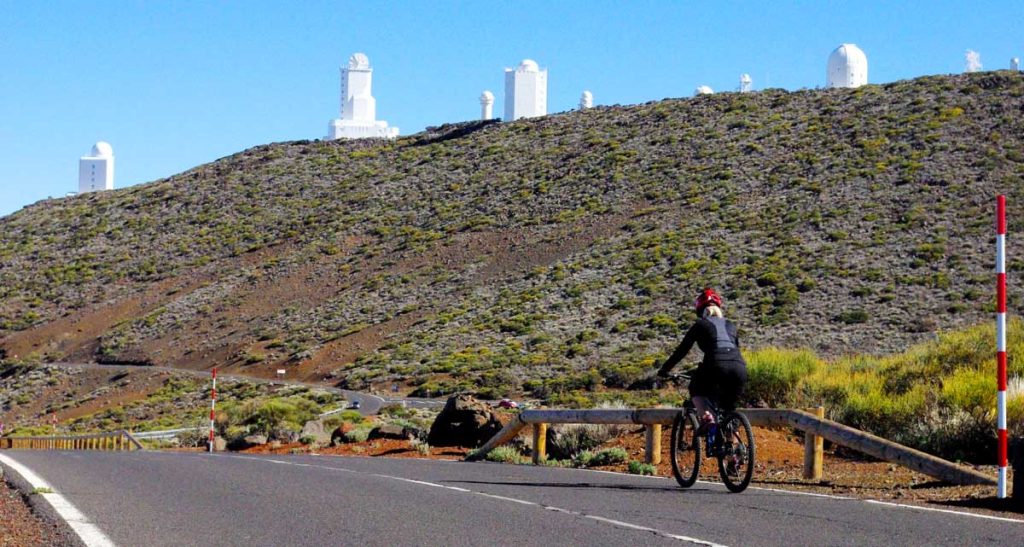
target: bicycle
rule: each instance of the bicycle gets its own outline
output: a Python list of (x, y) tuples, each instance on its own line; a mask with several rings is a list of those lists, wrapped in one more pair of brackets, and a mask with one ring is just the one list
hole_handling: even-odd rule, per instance
[[(709, 410), (714, 418), (714, 422), (702, 424), (690, 399), (683, 404), (683, 409), (674, 419), (671, 434), (670, 460), (674, 476), (680, 486), (687, 489), (697, 481), (704, 456), (717, 458), (719, 474), (728, 490), (735, 493), (744, 491), (752, 479), (755, 457), (755, 443), (751, 426), (747, 417), (736, 411), (721, 411), (715, 402), (709, 399)], [(669, 379), (689, 381), (690, 375), (689, 371), (669, 375)], [(705, 451), (701, 446), (703, 441)]]

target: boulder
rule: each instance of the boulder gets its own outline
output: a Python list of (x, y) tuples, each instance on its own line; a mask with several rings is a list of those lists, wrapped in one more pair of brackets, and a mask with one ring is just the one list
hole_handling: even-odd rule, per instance
[(222, 452), (227, 450), (227, 442), (223, 437), (219, 436), (214, 436), (214, 452)]
[(331, 446), (336, 446), (348, 442), (344, 435), (353, 430), (354, 426), (347, 422), (345, 422), (340, 425), (331, 433), (330, 442)]
[(418, 439), (422, 440), (425, 436), (425, 432), (419, 428), (411, 427), (407, 427), (391, 424), (385, 424), (372, 429), (369, 434), (368, 440), (381, 439), (407, 440), (412, 439)]
[(227, 442), (226, 448), (233, 451), (241, 451), (255, 446), (259, 446), (267, 443), (268, 441), (266, 436), (262, 435), (248, 435), (243, 437), (234, 439), (228, 443)]
[(244, 442), (251, 446), (254, 446), (266, 444), (268, 442), (268, 438), (263, 435), (248, 435), (243, 438)]
[(432, 425), (426, 441), (432, 446), (454, 446), (474, 448), (483, 444), (501, 430), (503, 426), (489, 406), (468, 395), (460, 394), (448, 399), (444, 408), (439, 414)]
[(284, 428), (278, 428), (271, 432), (269, 440), (274, 441), (278, 441), (285, 444), (298, 442), (299, 436), (298, 432)]
[(328, 431), (323, 422), (319, 420), (309, 420), (303, 427), (299, 435), (300, 440), (312, 439), (311, 445), (320, 446), (330, 443), (332, 436)]

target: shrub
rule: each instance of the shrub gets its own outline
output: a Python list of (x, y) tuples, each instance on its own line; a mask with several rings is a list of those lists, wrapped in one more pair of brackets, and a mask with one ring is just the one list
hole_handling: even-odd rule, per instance
[(368, 427), (359, 427), (350, 431), (349, 431), (344, 434), (345, 440), (352, 443), (359, 443), (367, 441), (372, 428)]
[(748, 366), (748, 382), (745, 395), (746, 401), (763, 402), (772, 407), (781, 406), (794, 401), (797, 384), (804, 378), (816, 371), (819, 365), (817, 357), (810, 350), (788, 350), (776, 348), (766, 348), (745, 355)]
[(420, 454), (424, 456), (429, 456), (431, 448), (429, 444), (425, 442), (418, 439), (412, 439), (410, 442), (410, 446)]
[(553, 459), (564, 459), (573, 460), (583, 452), (593, 449), (621, 433), (621, 426), (606, 424), (568, 424), (549, 429), (548, 448), (548, 455)]
[(617, 447), (602, 450), (597, 452), (585, 451), (581, 452), (576, 458), (575, 463), (581, 467), (596, 467), (612, 465), (624, 462), (628, 458), (628, 454), (624, 448)]
[(656, 472), (656, 468), (652, 465), (633, 460), (628, 463), (628, 471), (630, 474), (645, 475), (654, 475)]
[(859, 324), (867, 322), (869, 315), (865, 310), (859, 309), (849, 310), (840, 313), (836, 318), (837, 321), (847, 324)]
[(503, 463), (511, 463), (518, 464), (525, 463), (526, 459), (516, 448), (509, 446), (499, 446), (490, 451), (486, 456), (486, 460)]

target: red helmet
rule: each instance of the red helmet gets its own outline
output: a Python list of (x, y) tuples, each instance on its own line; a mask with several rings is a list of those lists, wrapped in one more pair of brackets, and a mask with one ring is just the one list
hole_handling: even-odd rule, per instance
[(723, 302), (721, 296), (713, 289), (709, 287), (703, 290), (694, 303), (696, 313), (701, 314), (704, 308), (710, 305), (721, 307)]

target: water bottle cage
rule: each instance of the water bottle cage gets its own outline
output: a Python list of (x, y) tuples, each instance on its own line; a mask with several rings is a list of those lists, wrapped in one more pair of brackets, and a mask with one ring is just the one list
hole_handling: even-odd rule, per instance
[(716, 440), (717, 428), (717, 423), (709, 423), (707, 426), (707, 440), (706, 444), (707, 448), (707, 453), (709, 457), (713, 457), (717, 455), (718, 448)]

